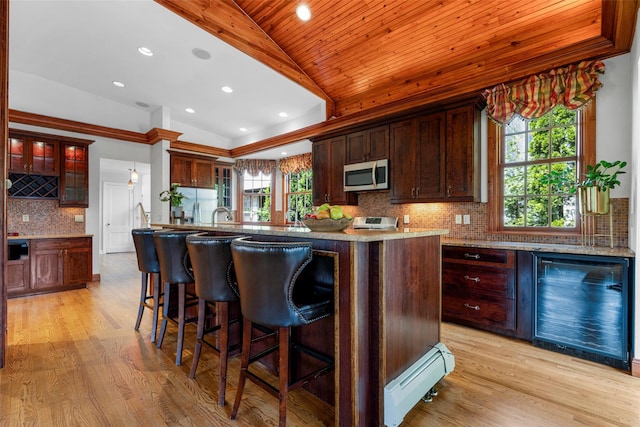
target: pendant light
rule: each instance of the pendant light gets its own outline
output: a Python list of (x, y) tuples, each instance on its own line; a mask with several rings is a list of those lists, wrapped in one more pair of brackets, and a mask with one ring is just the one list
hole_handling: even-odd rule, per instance
[(132, 179), (130, 178), (127, 185), (129, 190), (133, 190), (133, 186), (134, 187)]
[(135, 161), (134, 163), (134, 167), (131, 173), (130, 180), (133, 183), (137, 183), (138, 181), (138, 173), (136, 170), (135, 165)]

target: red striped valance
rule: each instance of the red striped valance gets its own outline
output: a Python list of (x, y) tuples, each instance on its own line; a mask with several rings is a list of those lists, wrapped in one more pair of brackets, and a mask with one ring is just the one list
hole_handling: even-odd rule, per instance
[(582, 62), (528, 77), (519, 82), (510, 85), (500, 84), (491, 89), (485, 90), (484, 95), (487, 100), (487, 111), (489, 118), (499, 124), (508, 123), (516, 113), (527, 119), (538, 118), (547, 113), (556, 106), (561, 104), (570, 109), (575, 109), (579, 108), (591, 100), (595, 93), (602, 85), (598, 78), (598, 74), (604, 73), (604, 64), (600, 61), (582, 61)]
[(312, 157), (311, 153), (304, 153), (302, 154), (288, 157), (282, 159), (278, 162), (278, 166), (284, 175), (292, 173), (298, 173), (304, 170), (308, 170), (312, 169)]
[(265, 175), (270, 175), (275, 170), (276, 164), (276, 160), (256, 159), (239, 159), (234, 162), (233, 169), (240, 175), (244, 174), (244, 172), (248, 172), (252, 176), (258, 176), (261, 171)]

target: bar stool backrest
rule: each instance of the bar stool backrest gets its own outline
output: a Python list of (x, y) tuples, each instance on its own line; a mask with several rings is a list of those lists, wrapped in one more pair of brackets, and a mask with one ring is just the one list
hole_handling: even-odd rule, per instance
[(153, 237), (156, 230), (148, 228), (141, 228), (131, 230), (136, 253), (139, 271), (145, 273), (159, 273), (160, 269), (158, 257), (156, 251)]
[(232, 240), (243, 236), (215, 236), (205, 233), (187, 236), (186, 242), (195, 281), (195, 291), (197, 296), (208, 301), (237, 301), (238, 295), (237, 282), (230, 247)]
[(312, 256), (312, 247), (310, 242), (260, 242), (243, 239), (237, 239), (231, 242), (231, 248), (239, 289), (241, 310), (244, 317), (255, 323), (272, 327), (298, 326), (309, 322), (299, 314), (293, 300), (293, 289), (297, 279), (305, 266), (311, 262)]
[(181, 283), (193, 283), (194, 280), (191, 271), (191, 267), (186, 244), (186, 237), (199, 231), (156, 231), (154, 234), (154, 240), (155, 244), (160, 266), (160, 273), (162, 282), (166, 282), (174, 284)]

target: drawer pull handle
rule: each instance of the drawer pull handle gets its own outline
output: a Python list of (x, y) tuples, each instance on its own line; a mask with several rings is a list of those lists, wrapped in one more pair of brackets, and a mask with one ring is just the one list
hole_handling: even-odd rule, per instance
[(481, 257), (480, 256), (479, 254), (473, 254), (465, 253), (464, 256), (466, 258), (472, 258), (477, 260)]
[(467, 275), (465, 275), (464, 278), (466, 280), (472, 281), (476, 282), (476, 283), (480, 281), (480, 278), (478, 277), (471, 277)]
[(472, 306), (467, 303), (465, 303), (464, 306), (466, 308), (473, 309), (479, 312), (480, 308), (478, 305)]

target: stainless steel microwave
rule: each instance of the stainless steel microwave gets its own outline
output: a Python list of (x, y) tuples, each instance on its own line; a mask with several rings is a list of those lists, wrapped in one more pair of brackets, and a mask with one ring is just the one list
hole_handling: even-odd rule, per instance
[(356, 191), (377, 190), (388, 189), (388, 159), (352, 164), (344, 165), (344, 191)]

